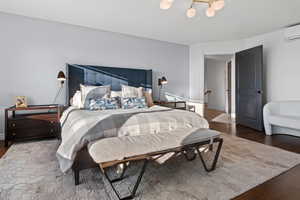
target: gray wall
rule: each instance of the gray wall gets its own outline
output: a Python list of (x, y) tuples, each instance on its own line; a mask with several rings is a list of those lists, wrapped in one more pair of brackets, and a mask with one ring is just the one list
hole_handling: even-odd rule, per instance
[[(22, 95), (27, 96), (29, 104), (44, 104), (51, 103), (58, 89), (58, 84), (56, 77), (59, 70), (65, 70), (65, 63), (85, 64), (109, 66), (151, 69), (154, 71), (153, 81), (154, 85), (154, 94), (156, 97), (158, 93), (156, 84), (158, 76), (165, 75), (169, 81), (164, 90), (185, 97), (189, 97), (189, 47), (187, 46), (129, 36), (120, 34), (96, 30), (75, 26), (39, 20), (18, 16), (0, 13), (0, 59), (1, 63), (0, 80), (0, 138), (2, 138), (4, 124), (3, 115), (3, 109), (14, 104), (14, 97)], [(65, 103), (65, 92), (58, 101), (58, 103)]]

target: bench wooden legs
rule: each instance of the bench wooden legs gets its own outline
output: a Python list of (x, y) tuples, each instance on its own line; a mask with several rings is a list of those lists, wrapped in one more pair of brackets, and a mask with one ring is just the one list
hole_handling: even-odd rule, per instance
[(118, 192), (114, 186), (114, 183), (123, 180), (125, 172), (127, 168), (126, 163), (122, 173), (120, 177), (113, 180), (110, 179), (106, 171), (104, 169), (103, 172), (105, 177), (109, 183), (114, 192), (118, 198), (120, 200), (124, 200), (133, 199), (135, 197), (136, 193), (137, 190), (142, 178), (145, 171), (148, 163), (148, 159), (145, 159), (143, 163), (143, 165), (139, 175), (138, 176), (136, 183), (135, 182), (134, 187), (130, 195), (123, 197), (121, 197), (121, 196)]
[[(205, 170), (208, 172), (209, 172), (213, 171), (216, 167), (216, 166), (220, 152), (222, 147), (223, 141), (222, 137), (221, 139), (220, 137), (217, 141), (218, 145), (217, 150), (215, 154), (215, 156), (211, 167), (209, 169), (207, 166), (199, 149), (199, 147), (196, 148), (196, 150), (203, 165)], [(211, 146), (210, 147), (211, 149)]]

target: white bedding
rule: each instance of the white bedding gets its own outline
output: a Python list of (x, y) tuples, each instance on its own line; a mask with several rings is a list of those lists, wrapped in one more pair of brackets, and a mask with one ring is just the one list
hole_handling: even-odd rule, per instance
[(68, 108), (63, 114), (61, 120), (62, 130), (61, 134), (62, 142), (58, 149), (57, 154), (61, 170), (65, 172), (71, 168), (77, 152), (86, 145), (91, 142), (104, 138), (112, 137), (129, 136), (148, 134), (158, 134), (164, 132), (171, 132), (178, 129), (189, 128), (209, 128), (208, 122), (196, 113), (157, 106), (150, 107), (152, 108), (138, 109), (131, 109), (125, 110), (121, 109), (115, 110), (105, 110), (97, 111), (81, 110), (74, 107)]

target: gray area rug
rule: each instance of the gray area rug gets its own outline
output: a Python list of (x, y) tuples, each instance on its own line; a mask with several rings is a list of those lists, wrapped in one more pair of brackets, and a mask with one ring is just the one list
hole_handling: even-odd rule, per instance
[[(149, 165), (141, 184), (138, 190), (136, 199), (155, 200), (225, 200), (230, 199), (275, 176), (283, 172), (300, 163), (300, 155), (228, 135), (223, 134), (224, 144), (219, 162), (216, 170), (208, 174), (204, 170), (198, 158), (191, 162), (187, 162), (181, 157), (172, 158), (162, 165), (152, 162)], [(13, 145), (2, 159), (0, 159), (0, 200), (39, 200), (70, 199), (74, 200), (87, 199), (96, 200), (116, 199), (108, 184), (103, 178), (98, 169), (86, 170), (81, 173), (81, 185), (74, 187), (73, 177), (72, 173), (62, 174), (59, 169), (55, 154), (58, 144), (57, 140), (45, 141), (17, 144)], [(126, 194), (129, 184), (134, 179), (130, 178), (122, 184), (118, 186), (121, 191)], [(134, 174), (139, 163), (135, 165), (131, 165), (128, 172), (130, 174)]]
[(212, 122), (216, 122), (228, 124), (233, 124), (231, 123), (235, 122), (235, 118), (232, 118), (229, 114), (225, 113), (223, 113), (219, 115), (211, 120)]

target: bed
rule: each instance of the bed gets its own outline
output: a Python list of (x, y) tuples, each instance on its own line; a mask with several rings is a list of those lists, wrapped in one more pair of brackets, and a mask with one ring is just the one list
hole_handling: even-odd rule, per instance
[[(98, 166), (91, 157), (88, 152), (87, 146), (91, 143), (104, 138), (124, 136), (130, 136), (148, 134), (157, 134), (161, 132), (173, 131), (179, 129), (196, 128), (209, 129), (208, 122), (203, 118), (195, 113), (186, 111), (173, 109), (157, 106), (153, 106), (149, 108), (123, 110), (125, 109), (93, 111), (81, 109), (70, 106), (63, 114), (61, 120), (62, 129), (61, 136), (62, 141), (57, 152), (57, 155), (61, 169), (64, 172), (72, 169), (74, 173), (75, 185), (79, 185), (79, 174), (81, 170), (97, 167)], [(112, 90), (117, 91), (121, 90), (121, 84), (136, 87), (142, 87), (146, 90), (152, 90), (152, 70), (106, 67), (85, 65), (74, 65), (68, 64), (67, 67), (68, 86), (67, 91), (67, 99), (69, 103), (71, 97), (79, 90), (80, 84), (89, 85), (110, 85)]]

